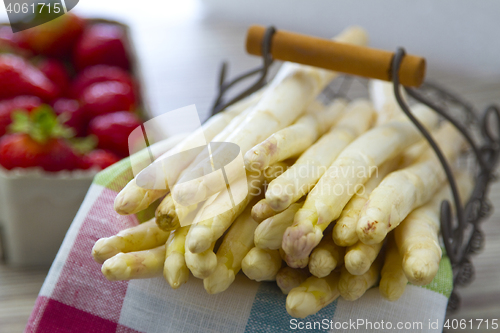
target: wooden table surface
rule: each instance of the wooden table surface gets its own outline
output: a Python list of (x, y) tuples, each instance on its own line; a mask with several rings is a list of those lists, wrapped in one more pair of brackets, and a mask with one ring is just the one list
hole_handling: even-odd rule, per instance
[[(163, 19), (156, 13), (130, 13), (130, 11), (113, 11), (117, 2), (113, 1), (109, 4), (100, 2), (101, 6), (79, 4), (78, 10), (88, 16), (99, 16), (102, 11), (117, 15), (104, 15), (111, 18), (122, 18), (131, 24), (148, 89), (148, 97), (153, 110), (157, 114), (195, 103), (202, 120), (208, 116), (208, 110), (216, 91), (216, 80), (218, 69), (222, 60), (230, 60), (230, 76), (259, 64), (259, 59), (245, 55), (243, 44), (246, 27), (234, 23), (204, 17), (199, 8), (192, 8), (192, 1), (188, 1), (180, 13), (170, 13), (167, 19)], [(486, 245), (483, 252), (474, 258), (476, 273), (475, 281), (469, 286), (460, 290), (462, 305), (459, 312), (448, 317), (460, 319), (487, 319), (500, 318), (500, 214), (500, 184), (496, 184), (492, 187), (490, 198), (494, 206), (499, 207), (485, 223)], [(20, 269), (10, 268), (0, 264), (0, 333), (22, 332), (48, 269)], [(465, 77), (461, 78), (454, 74), (433, 72), (429, 75), (460, 94), (479, 108), (493, 102), (500, 104), (500, 82), (474, 79)]]

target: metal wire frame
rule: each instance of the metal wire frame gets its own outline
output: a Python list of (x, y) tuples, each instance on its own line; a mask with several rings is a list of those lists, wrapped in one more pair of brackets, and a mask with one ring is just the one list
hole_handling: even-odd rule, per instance
[[(442, 239), (453, 269), (454, 286), (463, 286), (471, 282), (474, 276), (474, 269), (469, 255), (479, 252), (482, 248), (484, 243), (484, 237), (480, 229), (480, 222), (491, 213), (491, 205), (488, 201), (487, 196), (489, 185), (495, 178), (495, 170), (498, 164), (500, 152), (500, 108), (495, 105), (488, 106), (482, 116), (478, 117), (478, 112), (467, 102), (451, 92), (436, 84), (426, 82), (418, 89), (403, 87), (407, 94), (417, 101), (426, 105), (452, 124), (464, 137), (471, 149), (477, 167), (476, 176), (476, 182), (471, 196), (466, 204), (462, 204), (455, 180), (449, 164), (432, 136), (425, 128), (413, 115), (410, 108), (402, 97), (398, 75), (392, 75), (396, 100), (403, 111), (419, 130), (429, 143), (442, 165), (451, 188), (455, 212), (453, 217), (450, 202), (446, 200), (442, 202), (440, 216)], [(262, 46), (264, 62), (262, 66), (238, 77), (230, 83), (225, 83), (226, 62), (222, 66), (219, 85), (219, 93), (213, 108), (213, 114), (220, 111), (254, 92), (264, 85), (269, 66), (273, 63), (270, 53), (271, 39), (275, 31), (275, 27), (269, 27), (266, 31)], [(249, 88), (227, 103), (222, 102), (224, 94), (236, 83), (260, 72), (259, 79)], [(322, 92), (326, 99), (332, 99), (346, 94), (354, 80), (349, 77), (341, 83), (337, 92), (329, 86)], [(399, 69), (406, 52), (400, 47), (393, 56), (391, 73), (399, 73)], [(446, 108), (446, 102), (452, 103), (461, 109), (466, 118), (466, 125), (462, 125), (450, 108)], [(454, 311), (459, 308), (460, 298), (454, 288), (449, 300), (448, 311)], [(429, 92), (437, 93), (438, 100), (432, 100), (425, 95)], [(474, 131), (480, 134), (479, 144), (471, 135)]]
[[(272, 65), (273, 61), (270, 50), (272, 37), (276, 30), (274, 27), (269, 27), (266, 31), (263, 39), (262, 50), (263, 64), (259, 67), (242, 74), (238, 76), (230, 82), (226, 82), (226, 78), (228, 63), (223, 61), (219, 76), (218, 94), (212, 108), (212, 115), (217, 113), (223, 110), (227, 107), (237, 102), (255, 92), (265, 85), (269, 68)], [(256, 82), (232, 99), (227, 102), (224, 101), (224, 96), (228, 91), (230, 89), (240, 82), (256, 75), (258, 75)]]
[[(428, 85), (461, 106), (468, 113), (469, 127), (463, 126), (451, 113), (425, 97), (415, 89), (404, 87), (407, 94), (416, 100), (426, 105), (448, 121), (463, 135), (470, 147), (478, 168), (475, 185), (471, 196), (465, 205), (462, 204), (454, 177), (449, 164), (432, 136), (412, 114), (408, 106), (401, 95), (398, 75), (393, 75), (394, 93), (397, 101), (403, 111), (417, 127), (433, 149), (441, 163), (452, 191), (455, 214), (455, 219), (451, 209), (450, 202), (446, 200), (442, 202), (440, 218), (442, 239), (448, 256), (452, 264), (454, 276), (454, 285), (466, 285), (472, 281), (474, 274), (474, 270), (469, 256), (480, 251), (484, 242), (484, 237), (479, 227), (480, 222), (491, 212), (491, 206), (486, 198), (490, 182), (495, 178), (494, 174), (498, 161), (500, 150), (500, 109), (494, 105), (489, 106), (485, 111), (481, 120), (471, 106), (453, 94), (436, 85)], [(400, 48), (394, 55), (392, 67), (392, 73), (398, 73), (400, 65), (405, 54), (404, 49)], [(458, 309), (460, 300), (455, 290), (454, 290), (448, 306), (450, 312)], [(477, 130), (480, 134), (483, 142), (480, 147), (472, 137), (471, 132), (474, 125), (478, 126)], [(492, 133), (492, 128), (489, 124), (490, 120), (496, 122), (496, 133)], [(468, 229), (472, 229), (468, 236), (466, 235)], [(453, 223), (456, 218), (457, 223)]]

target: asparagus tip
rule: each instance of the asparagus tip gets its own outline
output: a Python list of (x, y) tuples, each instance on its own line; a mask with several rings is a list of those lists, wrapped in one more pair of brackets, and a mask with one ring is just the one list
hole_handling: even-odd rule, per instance
[(361, 251), (353, 250), (347, 252), (344, 259), (346, 268), (351, 274), (356, 275), (361, 275), (367, 272), (371, 265), (371, 262), (367, 259), (365, 254)]
[(217, 263), (217, 258), (214, 252), (210, 249), (202, 253), (197, 253), (199, 254), (194, 253), (186, 252), (185, 256), (187, 265), (193, 275), (198, 278), (202, 279), (206, 278), (212, 274), (216, 267)]
[(331, 272), (337, 266), (337, 262), (330, 252), (324, 249), (317, 249), (311, 256), (309, 262), (309, 267), (311, 274), (319, 278), (328, 276)]
[(189, 277), (189, 271), (187, 267), (185, 262), (184, 255), (178, 252), (172, 252), (165, 261), (163, 273), (165, 279), (170, 285), (174, 289), (179, 288), (182, 284), (186, 283)]
[(276, 195), (276, 191), (275, 187), (273, 187), (268, 196), (266, 192), (266, 198), (268, 201), (269, 206), (276, 212), (280, 212), (284, 210), (289, 207), (292, 203), (292, 197), (291, 195), (286, 193), (286, 191), (281, 191), (281, 188), (279, 195)]
[(316, 299), (313, 294), (300, 290), (296, 290), (292, 289), (288, 295), (286, 301), (286, 309), (289, 314), (294, 317), (299, 318), (304, 318), (307, 316), (316, 312)]
[(209, 249), (212, 243), (212, 236), (209, 228), (200, 225), (196, 225), (191, 228), (188, 234), (186, 241), (186, 245), (191, 253), (201, 253)]
[(423, 258), (428, 258), (428, 253), (421, 253), (424, 252), (432, 252), (430, 251), (419, 251), (419, 253), (414, 253), (410, 256), (404, 258), (404, 263), (403, 267), (405, 274), (408, 278), (411, 283), (417, 285), (425, 285), (431, 283), (436, 274), (439, 268), (439, 261), (433, 260), (426, 260)]
[(121, 252), (115, 247), (105, 243), (107, 243), (107, 238), (100, 238), (94, 245), (92, 249), (92, 255), (94, 259), (96, 262), (102, 264), (108, 259)]
[(288, 227), (284, 235), (282, 243), (282, 247), (286, 254), (286, 260), (289, 266), (296, 268), (302, 268), (307, 265), (309, 256), (314, 247), (318, 245), (322, 238), (323, 234), (321, 230), (308, 223), (303, 224), (299, 224)]
[(127, 254), (120, 253), (105, 261), (101, 268), (102, 274), (110, 281), (126, 280), (129, 279), (131, 269), (127, 263), (124, 257)]
[(343, 298), (349, 301), (353, 301), (359, 298), (363, 295), (366, 290), (366, 283), (360, 279), (355, 276), (351, 275), (347, 278), (341, 278), (338, 284), (338, 288), (340, 293)]
[(404, 291), (404, 285), (402, 289), (399, 284), (394, 282), (393, 276), (389, 275), (387, 275), (381, 279), (379, 286), (379, 291), (382, 296), (390, 301), (395, 301), (399, 299), (402, 295)]
[(216, 268), (214, 272), (209, 276), (203, 280), (205, 290), (210, 294), (214, 294), (222, 292), (228, 289), (235, 279), (235, 275), (233, 271), (227, 268), (225, 264), (219, 263)]

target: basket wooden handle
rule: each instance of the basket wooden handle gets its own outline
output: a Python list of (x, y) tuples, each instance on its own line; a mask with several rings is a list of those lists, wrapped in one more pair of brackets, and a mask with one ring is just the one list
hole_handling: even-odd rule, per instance
[[(287, 61), (319, 67), (326, 69), (380, 80), (391, 81), (391, 64), (394, 53), (382, 50), (336, 42), (331, 40), (304, 35), (281, 30), (277, 30), (272, 37), (270, 50), (273, 58), (277, 60)], [(405, 86), (416, 87), (421, 85), (425, 77), (426, 63), (425, 58), (407, 54), (403, 59), (399, 72), (400, 83)], [(266, 29), (262, 26), (254, 25), (247, 30), (246, 49), (249, 54), (262, 56), (262, 43)]]

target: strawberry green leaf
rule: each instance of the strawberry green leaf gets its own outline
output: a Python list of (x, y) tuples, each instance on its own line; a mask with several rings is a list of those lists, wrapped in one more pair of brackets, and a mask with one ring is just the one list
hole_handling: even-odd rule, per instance
[(98, 141), (97, 137), (94, 135), (90, 135), (84, 138), (76, 137), (69, 139), (69, 142), (74, 151), (82, 155), (86, 154), (92, 151), (97, 147)]
[(31, 127), (29, 114), (27, 111), (19, 110), (18, 110), (13, 112), (11, 116), (12, 118), (12, 123), (9, 128), (9, 132), (18, 133), (28, 133)]
[(30, 135), (31, 138), (40, 143), (44, 143), (53, 138), (64, 138), (68, 139), (74, 137), (74, 130), (62, 124), (59, 119), (50, 106), (46, 105), (41, 105), (41, 106), (29, 113), (21, 110), (14, 111), (12, 115), (13, 122), (9, 128), (9, 132), (20, 133), (24, 133)]

